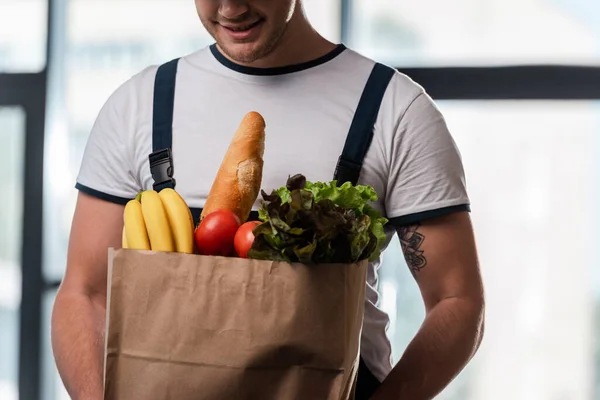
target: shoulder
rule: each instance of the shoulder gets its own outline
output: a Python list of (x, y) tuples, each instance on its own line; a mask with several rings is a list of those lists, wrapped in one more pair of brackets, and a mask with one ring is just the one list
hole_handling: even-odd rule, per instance
[(382, 105), (382, 112), (387, 113), (396, 121), (398, 121), (406, 115), (409, 108), (418, 100), (424, 98), (428, 98), (427, 94), (424, 88), (407, 75), (396, 70), (395, 71), (387, 89)]
[(177, 65), (178, 71), (190, 64), (201, 63), (205, 57), (209, 47), (205, 47), (192, 53), (188, 54), (172, 59), (161, 60), (161, 62), (148, 65), (135, 73), (127, 79), (119, 84), (109, 97), (109, 101), (114, 102), (119, 102), (134, 105), (138, 102), (144, 99), (152, 98), (156, 76), (160, 67), (174, 60), (178, 61)]
[[(161, 66), (174, 60), (172, 58), (158, 63), (148, 65), (136, 72), (128, 78), (120, 83), (113, 90), (105, 100), (98, 116), (99, 120), (113, 119), (118, 118), (122, 124), (127, 122), (136, 123), (140, 117), (146, 118), (152, 108), (155, 83), (157, 72)], [(197, 61), (203, 50), (198, 51), (178, 58), (178, 70), (183, 67), (192, 60)]]
[(380, 64), (393, 74), (387, 87), (382, 103), (382, 113), (386, 113), (391, 111), (399, 118), (409, 106), (418, 98), (425, 93), (424, 88), (407, 75), (398, 71), (394, 66), (379, 62), (368, 57), (352, 49), (347, 49), (344, 55), (347, 63), (353, 66), (353, 69), (362, 71), (364, 73), (370, 74), (376, 64)]
[(107, 98), (100, 112), (99, 118), (103, 118), (126, 117), (136, 113), (139, 109), (144, 107), (144, 104), (152, 93), (155, 75), (159, 65), (152, 65), (146, 67), (119, 84)]

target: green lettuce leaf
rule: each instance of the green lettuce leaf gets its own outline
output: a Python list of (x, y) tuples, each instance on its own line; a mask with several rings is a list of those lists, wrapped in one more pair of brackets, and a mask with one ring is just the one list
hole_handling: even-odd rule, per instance
[(248, 258), (268, 260), (306, 263), (352, 263), (367, 259), (372, 261), (378, 258), (386, 238), (383, 227), (389, 221), (368, 203), (377, 200), (377, 194), (372, 187), (347, 183), (338, 187), (336, 181), (309, 183), (303, 175), (299, 174), (289, 178), (285, 186), (274, 190), (269, 194), (261, 190), (263, 201), (259, 211), (259, 218), (263, 223), (254, 229), (255, 240), (248, 254)]
[(366, 258), (370, 261), (374, 261), (378, 259), (381, 254), (381, 250), (386, 240), (386, 235), (384, 231), (384, 225), (387, 224), (388, 220), (380, 215), (378, 211), (369, 205), (367, 204), (364, 208), (365, 215), (368, 215), (370, 218), (370, 224), (369, 229), (372, 235), (374, 236), (375, 246)]
[(323, 199), (328, 199), (338, 206), (349, 209), (353, 209), (358, 212), (362, 213), (367, 201), (376, 201), (378, 197), (373, 187), (360, 185), (354, 186), (349, 182), (347, 182), (338, 187), (336, 180), (329, 183), (324, 183), (320, 182), (314, 183), (307, 182), (306, 189), (312, 192), (317, 202)]

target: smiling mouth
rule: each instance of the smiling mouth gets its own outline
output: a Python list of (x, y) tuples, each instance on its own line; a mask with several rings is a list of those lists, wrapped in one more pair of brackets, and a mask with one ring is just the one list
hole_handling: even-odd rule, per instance
[(259, 20), (251, 24), (249, 24), (241, 26), (232, 26), (220, 25), (224, 28), (233, 32), (242, 32), (247, 31), (257, 26), (264, 21), (260, 18)]

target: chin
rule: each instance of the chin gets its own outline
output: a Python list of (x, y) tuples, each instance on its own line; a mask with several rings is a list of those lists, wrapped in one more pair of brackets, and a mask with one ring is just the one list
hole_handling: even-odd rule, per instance
[(219, 46), (226, 55), (233, 60), (240, 63), (251, 63), (265, 56), (268, 52), (265, 46), (258, 42), (254, 41), (252, 42), (241, 43), (229, 42), (218, 42)]

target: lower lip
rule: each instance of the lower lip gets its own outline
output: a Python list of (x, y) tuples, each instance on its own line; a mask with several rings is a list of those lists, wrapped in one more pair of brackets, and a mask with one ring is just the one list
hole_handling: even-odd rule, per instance
[(247, 40), (251, 38), (258, 32), (262, 25), (264, 21), (260, 21), (259, 23), (253, 26), (249, 29), (242, 31), (234, 31), (223, 26), (220, 27), (227, 33), (227, 35), (231, 38), (235, 40)]

